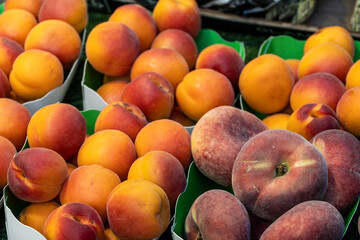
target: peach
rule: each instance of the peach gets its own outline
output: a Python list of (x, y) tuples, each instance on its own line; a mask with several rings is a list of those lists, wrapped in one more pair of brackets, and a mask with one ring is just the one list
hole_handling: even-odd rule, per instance
[(258, 240), (266, 229), (274, 222), (272, 221), (261, 218), (250, 212), (249, 213), (248, 211), (250, 220), (251, 228), (251, 239)]
[(141, 157), (151, 151), (157, 150), (161, 150), (167, 152), (171, 154), (178, 159), (184, 168), (187, 169), (192, 161), (191, 150), (190, 135), (188, 131), (179, 123), (169, 119), (160, 119), (149, 123), (144, 127), (140, 131), (137, 136), (135, 140), (135, 146), (138, 157)]
[(126, 239), (130, 240), (141, 239), (152, 239), (160, 236), (165, 231), (169, 224), (170, 218), (170, 207), (168, 198), (165, 192), (157, 185), (149, 181), (141, 179), (135, 180), (126, 180), (113, 189), (108, 198), (106, 206), (109, 224), (110, 228), (119, 239)]
[(135, 32), (138, 37), (140, 44), (140, 53), (150, 48), (153, 41), (157, 34), (157, 28), (154, 20), (150, 12), (146, 8), (139, 4), (124, 4), (124, 5), (117, 7), (110, 16), (108, 21), (114, 21), (122, 23), (126, 25)]
[(46, 221), (44, 225), (43, 231), (43, 235), (49, 240), (74, 239), (85, 239), (104, 240), (104, 225), (102, 221), (100, 216), (95, 209), (90, 206), (86, 204), (77, 202), (65, 204), (55, 209), (49, 216)]
[(232, 194), (226, 191), (218, 189), (213, 189), (205, 192), (196, 198), (190, 209), (185, 221), (185, 234), (187, 240), (206, 239), (250, 239), (250, 222), (248, 213), (243, 204)]
[(54, 55), (59, 59), (63, 66), (64, 70), (69, 70), (72, 66), (76, 59), (79, 57), (81, 49), (81, 40), (80, 36), (76, 30), (69, 24), (63, 21), (55, 19), (40, 22), (36, 26), (32, 28), (27, 37), (24, 46), (25, 50), (34, 49), (38, 49), (50, 52)]
[(304, 54), (305, 54), (312, 48), (322, 43), (328, 42), (336, 44), (340, 46), (346, 50), (351, 56), (352, 57), (354, 56), (355, 48), (354, 40), (353, 39), (349, 31), (343, 27), (339, 26), (326, 26), (328, 27), (323, 27), (318, 30), (307, 38), (305, 42), (304, 49)]
[(360, 85), (359, 74), (360, 76), (360, 59), (359, 59), (351, 66), (346, 76), (345, 83), (346, 90), (347, 89), (349, 89), (353, 87), (358, 86)]
[(97, 118), (95, 122), (95, 126), (94, 130), (96, 132), (107, 129), (112, 129), (121, 131), (127, 134), (131, 139), (134, 142), (137, 135), (140, 130), (147, 124), (147, 120), (144, 114), (138, 106), (127, 102), (118, 101), (110, 104), (105, 107), (100, 113)]
[(0, 36), (6, 37), (11, 39), (23, 46), (27, 36), (30, 31), (37, 23), (37, 21), (33, 14), (23, 9), (10, 9), (0, 14)]
[(287, 130), (279, 129), (273, 129), (259, 133), (247, 141), (238, 153), (233, 165), (232, 178), (232, 185), (235, 196), (244, 204), (247, 209), (259, 217), (273, 221), (290, 209), (299, 203), (310, 200), (321, 200), (325, 194), (328, 183), (328, 175), (326, 162), (324, 158), (317, 148), (304, 138), (297, 134)]
[(343, 48), (333, 43), (327, 42), (315, 46), (308, 51), (301, 59), (298, 68), (298, 80), (310, 74), (318, 72), (326, 72), (334, 75), (338, 78), (345, 83), (346, 76), (349, 70), (353, 64), (353, 59), (351, 55)]
[(23, 209), (20, 213), (18, 218), (21, 223), (30, 227), (34, 229), (40, 233), (43, 234), (43, 228), (47, 218), (53, 210), (54, 210), (61, 205), (55, 201), (46, 201), (48, 202), (32, 203)]
[(0, 98), (6, 98), (10, 97), (10, 84), (8, 79), (4, 72), (3, 72), (0, 67)]
[(18, 151), (21, 150), (25, 142), (27, 134), (27, 130), (31, 117), (29, 110), (21, 104), (14, 100), (7, 98), (0, 98), (0, 135), (6, 138), (12, 142)]
[(99, 214), (103, 222), (107, 222), (106, 206), (106, 202), (108, 197), (110, 193), (121, 181), (117, 174), (109, 169), (108, 169), (96, 164), (85, 166), (80, 166), (72, 172), (66, 180), (61, 189), (60, 194), (60, 201), (62, 205), (72, 202), (79, 202), (87, 204), (95, 209)]
[(159, 74), (154, 72), (146, 72), (139, 75), (130, 82), (124, 90), (121, 99), (123, 102), (127, 102), (135, 105), (139, 107), (146, 117), (147, 121), (152, 121), (160, 119), (169, 118), (174, 105), (174, 91), (172, 85), (166, 78)]
[(299, 59), (285, 59), (286, 63), (287, 62), (291, 69), (294, 77), (294, 82), (296, 83), (298, 80), (298, 68), (300, 61)]
[(317, 200), (312, 200), (301, 203), (295, 206), (281, 216), (272, 224), (267, 228), (260, 238), (260, 240), (281, 239), (284, 235), (289, 239), (341, 239), (345, 231), (344, 219), (334, 206), (326, 202)]
[(43, 107), (34, 114), (31, 119), (28, 126), (27, 133), (28, 140), (30, 147), (45, 147), (53, 150), (58, 153), (66, 160), (73, 156), (78, 150), (82, 144), (86, 136), (86, 125), (85, 118), (78, 109), (71, 105), (66, 103), (56, 103)]
[(233, 48), (227, 45), (223, 44), (214, 44), (207, 47), (200, 52), (198, 57), (196, 61), (196, 69), (205, 68), (209, 68), (219, 72), (226, 76), (231, 83), (236, 93), (238, 90), (238, 85), (239, 79), (241, 72), (245, 65), (244, 61), (238, 52)]
[(138, 56), (140, 52), (140, 45), (139, 40), (135, 32), (125, 25), (125, 24), (117, 22), (104, 22), (95, 26), (90, 32), (86, 40), (85, 49), (86, 55), (90, 64), (98, 71), (107, 75), (117, 76), (124, 75), (130, 72), (130, 69), (135, 60)]
[(121, 101), (122, 94), (125, 88), (129, 82), (128, 81), (118, 80), (112, 80), (114, 81), (107, 82), (100, 86), (96, 91), (102, 98), (103, 100), (109, 104), (113, 102), (120, 101)]
[(44, 0), (40, 9), (39, 8), (38, 16), (39, 22), (41, 22), (50, 19), (56, 19), (64, 21), (68, 23), (74, 27), (76, 31), (80, 33), (84, 30), (87, 25), (88, 21), (88, 15), (87, 0), (68, 0), (64, 1), (54, 0)]
[(211, 110), (204, 115), (196, 124), (191, 135), (191, 150), (194, 161), (199, 170), (206, 176), (212, 180), (224, 186), (231, 186), (231, 175), (234, 161), (239, 151), (247, 141), (259, 133), (268, 129), (268, 127), (258, 118), (254, 115), (246, 111), (230, 106), (221, 106)]
[(317, 103), (310, 103), (302, 106), (293, 112), (288, 120), (286, 129), (299, 134), (308, 140), (309, 140), (317, 134), (328, 129), (340, 129), (340, 124), (337, 116), (334, 110), (325, 104)]
[(235, 95), (232, 85), (226, 76), (212, 69), (197, 69), (188, 73), (178, 87), (176, 91), (176, 99), (177, 103), (184, 113), (187, 116), (194, 121), (198, 121), (205, 113), (219, 106), (233, 106)]
[(79, 151), (77, 161), (78, 159), (78, 167), (82, 166), (96, 164), (100, 165), (111, 170), (117, 174), (122, 181), (126, 180), (130, 167), (136, 159), (136, 152), (135, 147), (133, 142), (127, 134), (121, 131), (117, 130), (109, 129), (99, 131), (88, 137), (82, 145)]
[(267, 126), (270, 129), (287, 129), (287, 127), (288, 119), (290, 118), (290, 114), (284, 113), (276, 113), (266, 117), (263, 119), (262, 120)]
[(39, 10), (42, 4), (43, 0), (6, 0), (4, 3), (4, 9), (5, 11), (11, 9), (23, 9), (28, 11), (34, 15), (36, 17), (37, 17)]
[(7, 172), (10, 165), (10, 163), (17, 151), (14, 145), (6, 138), (2, 136), (0, 136), (0, 189), (4, 188), (7, 184)]
[(0, 36), (0, 69), (4, 72), (7, 77), (8, 78), (11, 71), (13, 67), (13, 64), (18, 55), (20, 55), (23, 51), (24, 53), (24, 48), (20, 44), (13, 40), (9, 38)]
[(360, 124), (359, 126), (360, 118), (360, 86), (356, 86), (356, 87), (348, 89), (343, 95), (340, 99), (337, 105), (336, 109), (336, 113), (340, 122), (340, 124), (343, 128), (345, 130), (349, 132), (357, 137), (360, 137)]
[(130, 72), (131, 80), (134, 80), (138, 76), (146, 72), (154, 72), (159, 74), (166, 78), (171, 84), (175, 92), (178, 85), (183, 79), (185, 75), (189, 72), (189, 68), (187, 63), (185, 59), (181, 54), (176, 51), (172, 49), (160, 48), (154, 48), (145, 51), (141, 53), (135, 61)]
[(360, 141), (351, 134), (343, 130), (335, 129), (324, 131), (314, 136), (310, 141), (323, 155), (326, 161), (328, 169), (328, 187), (324, 197), (322, 200), (331, 203), (341, 213), (345, 215), (349, 209), (356, 201), (360, 193)]
[(185, 115), (181, 109), (177, 104), (173, 109), (169, 117), (169, 119), (173, 120), (181, 124), (186, 127), (193, 126), (197, 123)]
[(62, 85), (64, 80), (64, 71), (61, 63), (57, 57), (51, 53), (43, 50), (32, 49), (23, 52), (18, 56), (14, 62), (13, 67), (9, 78), (11, 87), (15, 94), (22, 99), (30, 101), (35, 100), (44, 96), (52, 90)]
[(161, 0), (157, 2), (153, 10), (153, 17), (157, 26), (158, 30), (161, 32), (167, 29), (180, 29), (188, 33), (195, 39), (199, 33), (201, 29), (201, 20), (200, 11), (196, 0)]
[(151, 48), (167, 48), (172, 49), (177, 51), (184, 57), (188, 64), (189, 70), (194, 69), (197, 57), (198, 57), (198, 49), (195, 40), (186, 32), (182, 30), (178, 29), (168, 29), (159, 33), (155, 38), (152, 43)]
[(294, 86), (290, 96), (290, 102), (291, 108), (295, 111), (300, 107), (306, 104), (313, 103), (320, 103), (325, 104), (332, 108), (335, 112), (337, 103), (343, 94), (346, 90), (344, 84), (335, 76), (329, 73), (321, 72), (310, 74), (300, 79)]
[(185, 190), (186, 184), (186, 178), (184, 169), (180, 162), (174, 156), (167, 152), (163, 151), (155, 150), (156, 151), (151, 151), (136, 160), (132, 165), (129, 170), (128, 177), (129, 180), (134, 179), (144, 179), (152, 182), (162, 188), (165, 192), (169, 200), (171, 210), (175, 210), (176, 201), (179, 195)]
[(39, 147), (35, 147), (31, 148), (28, 148), (16, 154), (10, 164), (8, 171), (8, 185), (13, 194), (20, 199), (29, 202), (43, 202), (53, 200), (58, 194), (63, 184), (67, 177), (67, 166), (65, 160), (56, 152), (50, 149)]
[(294, 84), (294, 78), (291, 69), (285, 60), (273, 54), (266, 54), (256, 57), (245, 65), (240, 75), (239, 82), (239, 89), (243, 98), (251, 108), (261, 113), (269, 114), (278, 112), (285, 108), (288, 105), (292, 88)]

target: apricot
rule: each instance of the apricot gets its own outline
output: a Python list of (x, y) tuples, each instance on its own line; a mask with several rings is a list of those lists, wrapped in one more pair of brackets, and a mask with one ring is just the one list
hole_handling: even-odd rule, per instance
[(127, 87), (124, 90), (121, 100), (124, 102), (131, 103), (139, 107), (146, 117), (147, 121), (153, 121), (155, 120), (169, 118), (174, 105), (174, 91), (172, 85), (166, 78), (159, 74), (154, 72), (146, 72), (139, 75), (129, 83)]
[(118, 80), (120, 81), (129, 82), (131, 81), (130, 77), (130, 73), (127, 73), (129, 74), (119, 76), (115, 76), (107, 75), (105, 74), (103, 78), (103, 84), (105, 84), (109, 82)]
[(60, 201), (62, 205), (72, 202), (79, 202), (87, 204), (95, 209), (99, 214), (103, 222), (107, 222), (106, 206), (106, 202), (108, 197), (110, 193), (121, 181), (117, 174), (109, 169), (108, 169), (96, 164), (85, 166), (80, 166), (71, 173), (64, 183), (61, 189), (60, 194)]
[(43, 0), (6, 0), (4, 4), (4, 9), (5, 11), (11, 9), (23, 9), (28, 11), (34, 15), (37, 18), (39, 10), (42, 4)]
[(150, 12), (146, 8), (139, 4), (126, 4), (116, 8), (110, 16), (108, 21), (113, 21), (120, 22), (126, 25), (135, 32), (138, 37), (140, 44), (140, 53), (150, 48), (153, 41), (157, 34), (157, 28), (154, 20)]
[(236, 92), (238, 91), (238, 85), (239, 79), (241, 72), (245, 65), (244, 61), (238, 52), (233, 48), (227, 45), (223, 44), (214, 44), (205, 48), (200, 52), (198, 57), (196, 61), (196, 69), (205, 68), (209, 68), (219, 72), (226, 76), (231, 83), (233, 87)]
[(305, 42), (304, 49), (304, 54), (305, 54), (312, 48), (322, 43), (328, 42), (336, 44), (340, 46), (346, 50), (352, 57), (354, 56), (355, 48), (354, 40), (353, 39), (349, 31), (344, 28), (345, 27), (337, 26), (326, 26), (328, 27), (323, 27), (318, 30), (307, 38)]
[(181, 109), (177, 104), (173, 109), (170, 115), (169, 119), (173, 120), (181, 124), (186, 127), (194, 126), (197, 123), (185, 115)]
[(129, 82), (121, 80), (115, 80), (105, 83), (96, 90), (96, 91), (103, 99), (103, 100), (109, 104), (113, 102), (120, 101), (121, 101), (122, 94), (125, 88), (128, 84)]
[(59, 59), (63, 66), (65, 70), (69, 70), (72, 66), (75, 61), (79, 56), (81, 48), (81, 39), (77, 31), (69, 24), (63, 21), (54, 19), (55, 20), (49, 20), (43, 21), (37, 24), (29, 33), (24, 44), (25, 50), (34, 49), (38, 49), (42, 50), (47, 51), (53, 54)]
[(346, 90), (347, 89), (349, 89), (353, 87), (358, 86), (360, 85), (360, 77), (359, 79), (360, 73), (360, 60), (357, 60), (350, 68), (346, 76), (345, 83)]
[(135, 140), (135, 146), (138, 157), (142, 157), (147, 153), (154, 150), (161, 150), (167, 152), (171, 154), (178, 159), (184, 168), (184, 170), (188, 168), (192, 160), (191, 152), (190, 135), (188, 131), (179, 123), (169, 119), (160, 119), (149, 123), (144, 127), (140, 131), (137, 136)]
[(52, 90), (62, 85), (64, 80), (64, 71), (61, 63), (57, 57), (51, 53), (43, 50), (32, 49), (23, 52), (18, 56), (14, 62), (13, 67), (9, 78), (11, 87), (15, 94), (22, 99), (31, 101), (42, 97)]
[(95, 209), (88, 205), (83, 203), (75, 202), (65, 204), (57, 208), (50, 214), (45, 223), (43, 230), (43, 234), (47, 240), (75, 239), (85, 239), (104, 240), (104, 225), (102, 221), (100, 216)]
[(57, 103), (45, 106), (38, 110), (32, 117), (29, 123), (27, 131), (27, 136), (30, 147), (45, 147), (53, 150), (58, 153), (66, 160), (73, 156), (78, 150), (84, 141), (86, 134), (86, 122), (84, 117), (78, 109), (71, 105), (66, 103)]
[(153, 10), (153, 17), (158, 28), (159, 32), (161, 32), (167, 29), (180, 29), (188, 33), (195, 39), (199, 33), (201, 29), (201, 20), (200, 11), (196, 0), (161, 0), (157, 2)]
[(255, 110), (261, 113), (269, 114), (279, 112), (287, 106), (289, 102), (290, 96), (294, 83), (294, 78), (291, 69), (285, 60), (273, 54), (264, 54), (255, 58), (246, 64), (241, 73), (239, 80), (239, 89), (242, 96), (248, 105)]
[(40, 233), (43, 234), (43, 228), (47, 218), (53, 210), (54, 210), (61, 205), (58, 202), (54, 201), (46, 201), (48, 202), (32, 203), (25, 208), (21, 211), (18, 218), (21, 223), (26, 225), (34, 229)]
[(108, 219), (110, 228), (119, 239), (126, 239), (130, 240), (141, 239), (152, 239), (160, 236), (167, 229), (170, 219), (170, 207), (168, 198), (165, 192), (157, 185), (149, 181), (141, 179), (135, 180), (126, 180), (113, 189), (108, 198), (106, 205)]
[(290, 114), (284, 113), (276, 113), (266, 117), (263, 119), (262, 120), (267, 126), (270, 129), (287, 129), (287, 125)]
[(0, 67), (0, 98), (6, 98), (10, 97), (10, 84), (8, 79), (4, 72), (3, 72)]
[(17, 152), (15, 146), (6, 138), (2, 136), (0, 136), (0, 189), (4, 188), (7, 184), (7, 173), (10, 163), (13, 158), (13, 157)]
[(109, 129), (99, 131), (90, 136), (85, 140), (80, 149), (78, 155), (78, 167), (82, 166), (96, 164), (100, 165), (111, 170), (117, 174), (122, 181), (126, 180), (130, 167), (136, 159), (136, 152), (135, 147), (133, 142), (128, 135), (121, 131), (117, 130)]
[(318, 72), (325, 72), (333, 74), (343, 82), (345, 82), (346, 76), (350, 68), (353, 64), (353, 58), (345, 49), (334, 43), (327, 42), (315, 46), (308, 51), (304, 55), (301, 59), (298, 68), (298, 78), (300, 79), (307, 75)]
[(360, 118), (360, 86), (356, 86), (347, 90), (342, 96), (339, 101), (336, 108), (336, 113), (343, 129), (351, 133), (357, 137), (360, 137), (360, 124), (359, 126)]
[(147, 120), (144, 114), (138, 106), (127, 102), (118, 101), (109, 104), (101, 111), (97, 118), (95, 122), (95, 126), (94, 130), (96, 132), (107, 129), (112, 129), (121, 131), (127, 134), (131, 139), (134, 142), (137, 135), (140, 130), (147, 124)]
[(105, 237), (104, 240), (119, 240), (119, 238), (117, 238), (110, 228), (111, 227), (109, 227), (105, 229), (104, 232)]
[(213, 69), (197, 69), (192, 71), (187, 74), (179, 85), (176, 91), (176, 99), (177, 103), (184, 113), (187, 116), (194, 121), (198, 121), (206, 112), (219, 106), (232, 106), (235, 98), (235, 94), (232, 85), (226, 76), (214, 70)]
[(10, 164), (8, 172), (8, 185), (12, 193), (17, 197), (22, 200), (30, 202), (43, 202), (53, 200), (59, 193), (61, 188), (67, 177), (67, 166), (65, 160), (56, 152), (50, 149), (39, 147), (32, 147), (21, 151), (16, 155), (14, 157)]
[(330, 129), (340, 129), (340, 124), (337, 116), (334, 110), (325, 104), (317, 103), (310, 103), (304, 105), (300, 107), (291, 114), (288, 120), (286, 129), (293, 132), (297, 133), (302, 136), (308, 140), (312, 138), (317, 134), (323, 131)]
[(291, 108), (295, 111), (300, 107), (306, 104), (313, 103), (320, 103), (325, 104), (332, 108), (335, 111), (338, 102), (340, 98), (346, 90), (344, 84), (335, 76), (329, 73), (319, 72), (310, 74), (300, 79), (294, 86), (290, 96), (290, 102)]
[(287, 62), (291, 69), (294, 77), (294, 82), (296, 83), (298, 80), (298, 68), (300, 61), (299, 59), (285, 59), (286, 63)]
[(159, 33), (155, 38), (152, 43), (151, 48), (167, 48), (172, 49), (177, 51), (184, 57), (188, 64), (189, 70), (194, 69), (198, 55), (198, 49), (195, 41), (190, 34), (182, 30), (178, 29), (168, 29)]
[(16, 58), (23, 52), (24, 52), (24, 48), (20, 44), (13, 40), (9, 38), (0, 36), (0, 69), (4, 72), (7, 77), (8, 78), (11, 71), (13, 67), (13, 64)]
[(134, 179), (144, 179), (152, 182), (162, 188), (165, 192), (169, 200), (171, 210), (175, 210), (176, 201), (179, 195), (185, 190), (186, 184), (186, 180), (185, 171), (183, 167), (179, 161), (174, 156), (169, 153), (164, 151), (155, 150), (149, 152), (143, 156), (137, 159), (132, 165), (129, 170), (128, 177), (129, 180)]
[(176, 51), (172, 49), (160, 48), (153, 48), (143, 52), (138, 56), (133, 65), (130, 73), (132, 81), (138, 76), (146, 72), (154, 72), (159, 74), (166, 78), (171, 84), (175, 93), (178, 84), (183, 80), (185, 75), (189, 72), (189, 68), (187, 63), (185, 59), (181, 54)]
[(84, 30), (87, 25), (88, 21), (88, 9), (86, 0), (65, 0), (67, 1), (61, 0), (62, 1), (56, 0), (44, 0), (40, 9), (39, 8), (38, 17), (39, 22), (41, 22), (50, 19), (56, 19), (64, 21), (68, 23), (74, 27), (76, 31), (80, 33)]
[(11, 39), (19, 43), (23, 47), (27, 36), (30, 31), (37, 23), (37, 21), (33, 14), (25, 10), (21, 9), (10, 9), (0, 14), (0, 36), (6, 37)]
[(18, 151), (21, 150), (25, 142), (27, 134), (27, 130), (31, 117), (29, 110), (17, 101), (7, 98), (0, 98), (0, 135), (6, 138), (12, 142)]
[(117, 22), (104, 22), (95, 26), (90, 32), (86, 40), (85, 49), (86, 55), (90, 64), (98, 71), (107, 75), (117, 76), (124, 75), (130, 72), (130, 69), (135, 60), (138, 56), (140, 52), (140, 45), (139, 40), (135, 32), (125, 25), (125, 24)]

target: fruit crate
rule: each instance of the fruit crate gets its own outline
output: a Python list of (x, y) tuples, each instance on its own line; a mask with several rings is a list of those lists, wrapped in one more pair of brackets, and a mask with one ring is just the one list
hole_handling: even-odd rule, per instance
[[(12, 194), (8, 186), (3, 189), (4, 200), (2, 205), (4, 206), (6, 228), (7, 234), (7, 239), (22, 239), (41, 240), (45, 240), (45, 237), (35, 230), (34, 229), (23, 224), (16, 218), (20, 213), (26, 206), (30, 205), (30, 203), (25, 201), (21, 200)], [(87, 134), (90, 134), (94, 133), (94, 128), (96, 119), (100, 111), (96, 110), (91, 110), (87, 111), (82, 111), (82, 115), (85, 117), (87, 129)], [(27, 142), (24, 147), (25, 148), (29, 147)]]
[[(174, 221), (171, 229), (172, 233), (173, 239), (178, 240), (184, 239), (183, 236), (185, 219), (192, 204), (196, 198), (206, 191), (213, 189), (221, 189), (233, 193), (232, 187), (224, 187), (206, 177), (206, 176), (202, 174), (193, 162), (189, 168), (188, 177), (188, 185), (184, 193), (179, 196), (177, 203)], [(300, 40), (288, 35), (269, 36), (260, 46), (258, 53), (260, 55), (271, 53), (279, 56), (285, 59), (301, 59), (305, 42), (305, 39)], [(357, 228), (357, 220), (359, 216), (359, 209), (360, 195), (357, 200), (344, 217), (345, 225), (345, 232), (342, 239), (351, 240), (359, 239), (359, 234)], [(252, 113), (261, 119), (265, 118), (267, 115), (254, 110), (240, 97), (240, 108)], [(355, 40), (355, 47), (354, 62), (360, 59), (360, 42)]]
[[(96, 91), (103, 83), (104, 74), (101, 73), (95, 70), (87, 60), (85, 61), (83, 78), (81, 83), (83, 96), (83, 104), (84, 110), (96, 109), (101, 111), (104, 107), (108, 105), (101, 97)], [(233, 47), (240, 55), (245, 60), (245, 48), (243, 43), (239, 41), (228, 41), (223, 38), (215, 31), (211, 29), (202, 29), (199, 34), (195, 41), (198, 48), (198, 52), (211, 45), (216, 44), (224, 44), (228, 46)], [(191, 133), (193, 126), (188, 126), (190, 127), (185, 127), (189, 133)], [(234, 106), (236, 103), (234, 101)]]
[[(80, 54), (79, 55), (77, 59), (76, 59), (70, 69), (64, 72), (64, 81), (62, 85), (54, 89), (49, 92), (44, 96), (42, 98), (31, 101), (28, 101), (22, 104), (29, 110), (29, 111), (32, 116), (37, 110), (39, 110), (41, 107), (58, 102), (62, 102), (65, 97), (76, 74), (76, 72), (78, 68), (81, 63), (80, 58), (81, 58), (81, 54)], [(80, 53), (81, 53), (83, 50), (85, 44), (86, 34), (86, 27), (83, 32), (82, 32), (80, 36), (81, 38), (81, 46)], [(4, 1), (0, 1), (0, 15), (4, 10)]]

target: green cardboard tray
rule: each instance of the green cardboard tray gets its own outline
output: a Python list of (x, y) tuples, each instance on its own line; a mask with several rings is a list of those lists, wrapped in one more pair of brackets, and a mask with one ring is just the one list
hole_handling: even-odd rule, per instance
[[(37, 110), (38, 110), (42, 107), (54, 103), (63, 101), (68, 90), (75, 76), (76, 72), (77, 69), (80, 64), (81, 53), (83, 50), (85, 44), (86, 32), (86, 27), (85, 29), (80, 36), (82, 41), (81, 44), (81, 48), (79, 54), (77, 58), (74, 62), (70, 70), (65, 72), (63, 84), (47, 93), (46, 95), (41, 98), (23, 103), (23, 104), (29, 111), (32, 116)], [(0, 3), (0, 15), (4, 10), (4, 3)]]
[[(301, 59), (303, 55), (303, 51), (305, 43), (305, 40), (299, 40), (287, 35), (280, 35), (278, 36), (272, 36), (265, 40), (262, 44), (259, 49), (258, 56), (265, 54), (271, 53), (281, 57), (284, 59)], [(241, 108), (250, 112), (257, 116), (261, 119), (263, 119), (269, 115), (260, 113), (251, 108), (245, 101), (244, 99), (240, 97), (240, 104)], [(355, 52), (353, 60), (355, 62), (360, 59), (360, 41), (355, 41)]]
[[(194, 162), (192, 162), (189, 168), (187, 180), (187, 186), (184, 192), (181, 194), (179, 196), (176, 204), (173, 224), (171, 228), (173, 240), (180, 240), (184, 239), (184, 225), (186, 217), (190, 209), (192, 204), (198, 196), (207, 191), (213, 189), (220, 189), (225, 190), (233, 194), (233, 191), (231, 187), (225, 187), (211, 180), (200, 172), (196, 166)], [(343, 237), (345, 236), (351, 222), (357, 210), (359, 204), (360, 196), (352, 207), (349, 212), (344, 218), (345, 224), (345, 231)]]
[[(3, 194), (4, 199), (3, 203), (5, 214), (5, 220), (7, 235), (7, 239), (21, 239), (42, 240), (46, 240), (44, 236), (43, 236), (38, 232), (34, 229), (27, 226), (21, 223), (17, 218), (20, 213), (26, 206), (30, 205), (30, 203), (25, 201), (21, 200), (14, 195), (13, 195), (8, 186), (3, 189)], [(85, 117), (87, 129), (87, 134), (94, 134), (94, 128), (96, 120), (100, 112), (99, 110), (89, 110), (87, 111), (82, 111), (82, 115)], [(30, 147), (26, 143), (24, 147), (25, 148)]]
[[(104, 75), (93, 68), (86, 58), (84, 66), (83, 78), (81, 84), (83, 96), (83, 102), (84, 110), (92, 109), (96, 109), (101, 111), (107, 104), (100, 96), (96, 91), (103, 83), (103, 79)], [(211, 29), (202, 29), (199, 34), (195, 41), (197, 45), (199, 53), (205, 48), (211, 45), (216, 44), (225, 44), (229, 46), (234, 48), (240, 55), (245, 62), (245, 48), (243, 43), (238, 41), (228, 41), (224, 39), (215, 31)], [(193, 126), (189, 127), (184, 127), (191, 133)]]

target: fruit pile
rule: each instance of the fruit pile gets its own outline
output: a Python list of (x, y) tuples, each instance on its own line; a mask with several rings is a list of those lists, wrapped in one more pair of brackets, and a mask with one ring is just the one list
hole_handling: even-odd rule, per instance
[[(21, 103), (6, 97), (0, 98), (0, 124), (1, 170), (0, 187), (6, 187), (18, 198), (30, 204), (18, 216), (19, 221), (35, 229), (47, 239), (152, 239), (160, 237), (168, 227), (177, 206), (179, 197), (187, 188), (186, 176), (190, 166), (196, 166), (205, 177), (232, 191), (212, 190), (201, 194), (191, 205), (182, 224), (181, 234), (186, 239), (239, 239), (274, 239), (284, 235), (290, 239), (340, 239), (345, 231), (344, 216), (357, 200), (360, 193), (360, 109), (357, 62), (354, 63), (355, 43), (346, 29), (335, 26), (322, 29), (307, 39), (302, 59), (285, 59), (274, 54), (262, 54), (245, 64), (238, 51), (224, 44), (215, 44), (199, 51), (195, 42), (201, 28), (200, 12), (195, 0), (159, 0), (152, 13), (138, 4), (126, 4), (117, 8), (106, 21), (94, 26), (86, 40), (85, 52), (88, 61), (94, 69), (104, 75), (104, 83), (97, 91), (109, 104), (100, 111), (81, 111), (68, 103), (57, 103), (43, 106), (32, 115)], [(37, 47), (49, 27), (52, 36), (60, 35), (73, 47), (77, 41), (60, 26), (68, 24), (76, 35), (83, 30), (87, 22), (87, 14), (81, 14), (86, 2), (72, 0), (71, 8), (80, 19), (80, 27), (61, 20), (40, 20), (44, 11), (64, 7), (63, 1), (43, 0), (37, 16), (39, 23), (33, 24), (22, 44), (25, 48), (10, 66), (9, 80), (5, 78), (16, 99), (33, 100), (44, 94), (79, 54), (63, 45), (59, 47), (60, 39), (43, 45), (56, 45), (63, 58), (44, 50), (25, 49), (28, 44)], [(237, 92), (252, 112), (232, 106)], [(11, 11), (11, 2), (22, 2), (18, 0), (6, 0), (3, 15)], [(59, 67), (50, 71), (36, 69), (57, 62)], [(268, 115), (264, 120), (251, 112)], [(43, 55), (49, 55), (51, 60), (42, 61)], [(194, 126), (191, 135), (185, 126)], [(43, 77), (50, 83), (42, 84)], [(42, 52), (35, 56), (31, 51)], [(40, 85), (39, 90), (30, 84)]]

